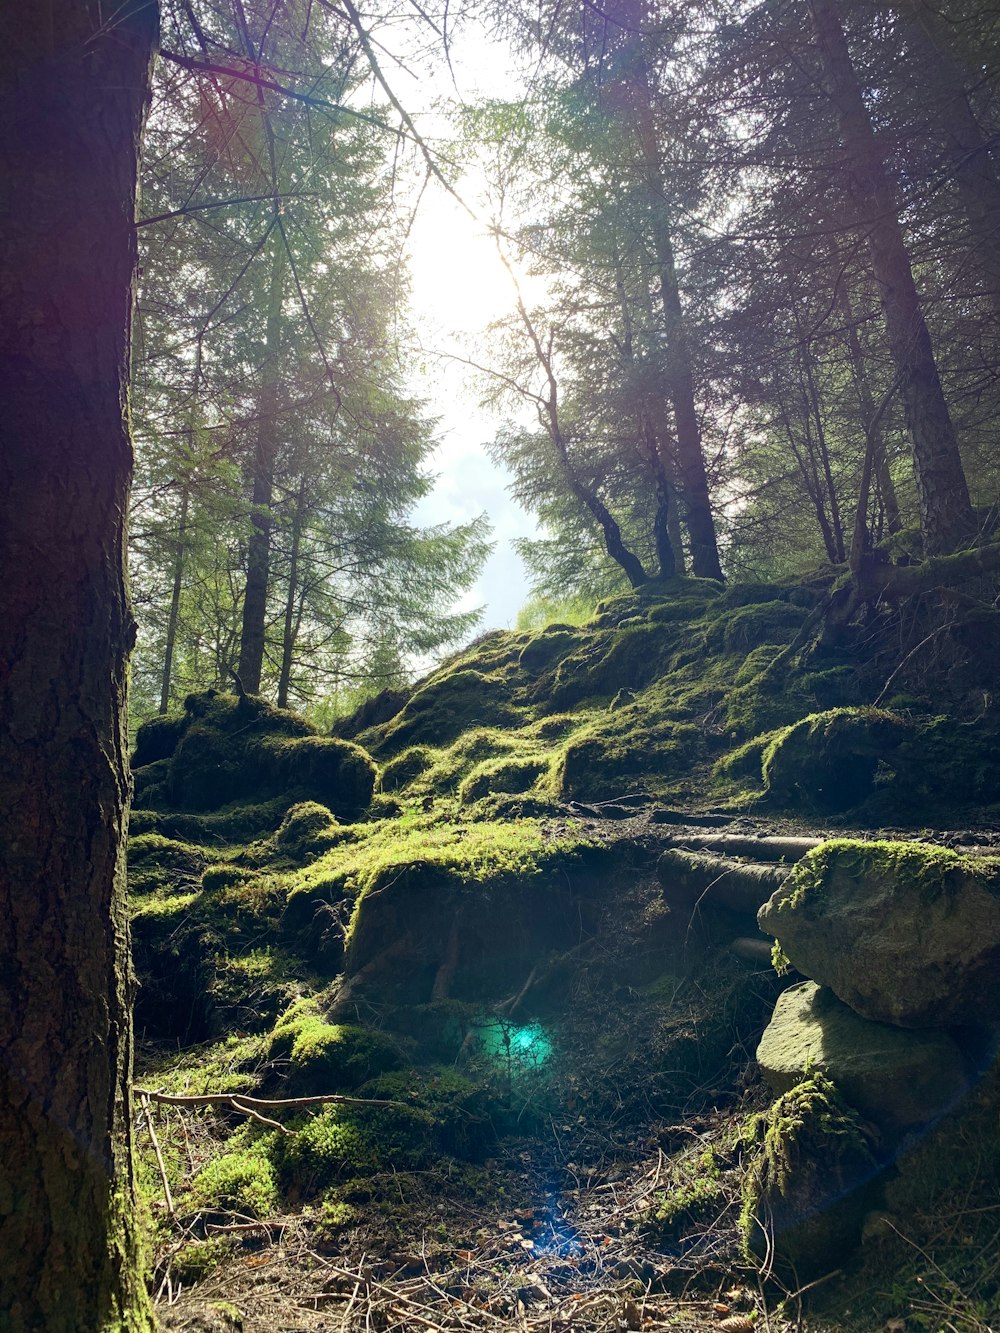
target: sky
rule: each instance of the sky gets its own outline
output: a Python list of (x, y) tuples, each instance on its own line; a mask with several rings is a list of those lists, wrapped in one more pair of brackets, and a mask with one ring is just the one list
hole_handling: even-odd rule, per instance
[[(489, 459), (483, 444), (494, 437), (501, 419), (482, 409), (470, 371), (450, 357), (467, 356), (490, 322), (514, 310), (514, 288), (485, 230), (438, 183), (431, 181), (424, 192), (409, 235), (408, 252), (413, 323), (426, 353), (423, 374), (417, 378), (414, 391), (427, 400), (429, 413), (439, 419), (438, 446), (428, 465), (437, 478), (435, 487), (413, 516), (419, 523), (464, 522), (485, 511), (493, 526), (494, 551), (476, 584), (459, 604), (460, 609), (483, 606), (482, 630), (512, 627), (528, 593), (526, 572), (511, 544), (515, 538), (537, 536), (536, 520), (513, 501), (508, 493), (510, 474)], [(440, 132), (445, 124), (435, 106), (442, 98), (471, 100), (477, 96), (514, 96), (520, 87), (509, 50), (474, 28), (452, 47), (452, 74), (440, 67), (417, 82), (398, 74), (393, 88), (424, 132)], [(477, 204), (475, 179), (465, 178), (456, 188), (474, 208)]]

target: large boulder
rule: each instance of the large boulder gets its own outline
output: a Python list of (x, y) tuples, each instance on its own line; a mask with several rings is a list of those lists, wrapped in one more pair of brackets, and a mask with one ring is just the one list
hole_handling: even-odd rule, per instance
[(1000, 1020), (1000, 858), (972, 857), (927, 844), (833, 840), (808, 855), (758, 913), (761, 930), (777, 938), (783, 952), (798, 971), (831, 988), (841, 1000), (867, 1019), (913, 1028), (977, 1024)]
[(764, 1079), (777, 1095), (789, 1091), (813, 1070), (824, 1072), (852, 1106), (889, 1136), (931, 1121), (960, 1097), (965, 1087), (963, 1060), (956, 1043), (943, 1031), (911, 1031), (864, 1019), (840, 1001), (829, 989), (808, 981), (783, 992), (760, 1042), (756, 1056)]

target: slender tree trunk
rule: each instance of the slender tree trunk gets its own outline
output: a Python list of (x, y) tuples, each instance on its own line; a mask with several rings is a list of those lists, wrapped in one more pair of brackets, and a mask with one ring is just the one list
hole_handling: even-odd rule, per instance
[(952, 549), (974, 534), (974, 518), (954, 428), (947, 408), (901, 228), (894, 193), (884, 167), (882, 151), (872, 126), (839, 17), (831, 0), (809, 0), (817, 44), (839, 123), (858, 212), (867, 229), (873, 270), (879, 287), (890, 347), (911, 439), (925, 548), (932, 555)]
[(897, 496), (887, 457), (882, 419), (883, 413), (876, 404), (868, 376), (846, 275), (837, 273), (834, 278), (838, 302), (845, 325), (845, 338), (851, 365), (852, 378), (858, 398), (866, 445), (866, 458), (871, 455), (870, 477), (873, 471), (876, 479), (888, 530), (892, 534), (898, 532), (902, 525)]
[(76, 0), (0, 6), (0, 212), (0, 286), (4, 315), (0, 330), (0, 482), (0, 799), (5, 822), (0, 850), (0, 1330), (9, 1333), (134, 1333), (153, 1327), (143, 1283), (134, 1206), (131, 1109), (132, 997), (124, 859), (129, 793), (126, 742), (126, 658), (135, 635), (124, 575), (124, 525), (132, 463), (127, 411), (138, 155), (157, 31), (156, 4), (127, 0), (111, 12)]
[(275, 228), (269, 291), (262, 377), (254, 459), (250, 533), (238, 671), (247, 692), (259, 692), (265, 646), (268, 587), (269, 583), (274, 473), (279, 443), (277, 418), (282, 322), (282, 307), (287, 259), (280, 230)]
[[(692, 574), (723, 581), (694, 393), (692, 362), (678, 280), (670, 218), (655, 129), (647, 71), (641, 49), (633, 49), (634, 111), (649, 198), (651, 227), (659, 277), (667, 351), (667, 380), (674, 414), (680, 484), (690, 542)], [(637, 39), (632, 41), (633, 48), (640, 47)]]
[(306, 483), (304, 478), (300, 481), (292, 524), (288, 584), (285, 606), (281, 663), (277, 695), (278, 708), (287, 708), (297, 626), (296, 612), (299, 592), (298, 567), (305, 508)]
[(187, 525), (190, 497), (190, 483), (186, 476), (182, 488), (177, 520), (177, 536), (174, 548), (171, 599), (166, 630), (159, 710), (160, 715), (166, 714), (169, 706), (173, 659), (176, 641), (186, 548)]

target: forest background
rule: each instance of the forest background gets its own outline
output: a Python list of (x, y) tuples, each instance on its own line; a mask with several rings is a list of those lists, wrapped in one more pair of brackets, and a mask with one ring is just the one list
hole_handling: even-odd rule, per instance
[[(543, 535), (520, 542), (537, 601), (526, 617), (577, 619), (597, 595), (673, 570), (764, 579), (842, 565), (877, 547), (942, 552), (982, 527), (998, 485), (990, 425), (995, 414), (1000, 255), (993, 16), (980, 9), (943, 13), (918, 3), (886, 8), (621, 6), (578, 13), (466, 12), (434, 18), (407, 6), (369, 16), (327, 5), (266, 4), (169, 11), (147, 136), (134, 408), (139, 469), (132, 520), (133, 576), (141, 631), (132, 702), (137, 718), (238, 671), (244, 686), (329, 719), (469, 634), (476, 616), (453, 609), (487, 555), (487, 520), (420, 529), (412, 515), (429, 490), (436, 404), (415, 388), (441, 381), (442, 361), (465, 361), (498, 427), (490, 446)], [(509, 273), (509, 314), (444, 357), (418, 346), (408, 315), (404, 252), (420, 194), (453, 190)], [(393, 87), (463, 45), (518, 56), (517, 97), (439, 106), (425, 134)]]

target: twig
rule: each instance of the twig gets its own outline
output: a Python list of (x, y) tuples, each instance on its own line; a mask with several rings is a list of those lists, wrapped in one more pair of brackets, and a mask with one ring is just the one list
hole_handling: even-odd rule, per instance
[(153, 1147), (162, 1183), (168, 1215), (172, 1222), (176, 1222), (176, 1213), (158, 1137), (155, 1130), (150, 1109), (150, 1095), (142, 1090), (137, 1090), (145, 1113), (146, 1125)]
[[(413, 1107), (401, 1102), (378, 1099), (357, 1098), (339, 1094), (329, 1094), (287, 1099), (263, 1099), (240, 1094), (173, 1094), (138, 1088), (136, 1093), (146, 1105), (149, 1101), (181, 1107), (216, 1106), (234, 1111), (287, 1135), (294, 1132), (280, 1122), (263, 1114), (263, 1110), (282, 1110), (330, 1104), (338, 1104), (385, 1107), (414, 1111)], [(168, 1190), (168, 1207), (173, 1218), (173, 1209)], [(150, 1133), (156, 1148), (156, 1140), (150, 1123)], [(165, 1187), (166, 1180), (161, 1161), (160, 1165)]]

